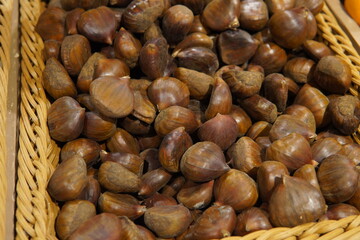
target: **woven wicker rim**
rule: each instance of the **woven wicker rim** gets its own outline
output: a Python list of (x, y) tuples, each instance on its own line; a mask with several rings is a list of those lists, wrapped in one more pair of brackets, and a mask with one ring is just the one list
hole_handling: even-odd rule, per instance
[(6, 137), (6, 122), (7, 112), (8, 80), (10, 72), (11, 38), (11, 20), (13, 8), (13, 0), (0, 0), (0, 239), (5, 239), (5, 222), (6, 212), (5, 205), (6, 207), (7, 186), (6, 161), (7, 157), (6, 148), (7, 150)]
[[(41, 83), (44, 64), (42, 57), (43, 42), (34, 30), (35, 26), (43, 5), (39, 0), (20, 0), (21, 42), (21, 80), (20, 133), (19, 141), (17, 195), (16, 226), (16, 239), (56, 239), (54, 224), (59, 209), (49, 196), (46, 190), (47, 182), (58, 163), (60, 149), (50, 138), (46, 122), (47, 111), (50, 105)], [(352, 216), (336, 221), (330, 220), (317, 223), (310, 223), (292, 228), (276, 228), (255, 232), (244, 237), (230, 237), (224, 239), (233, 240), (250, 240), (255, 239), (259, 240), (302, 239), (320, 239), (324, 240), (331, 239), (337, 240), (344, 239), (360, 239), (360, 216)], [(335, 53), (351, 65), (353, 80), (350, 91), (352, 95), (358, 96), (360, 81), (360, 58), (346, 35), (341, 29), (333, 15), (325, 4), (323, 11), (316, 16), (320, 37), (333, 49)], [(358, 133), (353, 136), (359, 142)]]

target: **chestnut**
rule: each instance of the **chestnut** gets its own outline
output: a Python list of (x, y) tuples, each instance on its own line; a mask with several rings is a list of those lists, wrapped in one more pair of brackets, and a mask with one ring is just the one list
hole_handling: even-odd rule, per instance
[(244, 0), (246, 1), (241, 1), (240, 8), (240, 17), (239, 19), (241, 28), (246, 30), (253, 31), (259, 31), (263, 29), (266, 25), (269, 19), (267, 6), (265, 2), (261, 0)]

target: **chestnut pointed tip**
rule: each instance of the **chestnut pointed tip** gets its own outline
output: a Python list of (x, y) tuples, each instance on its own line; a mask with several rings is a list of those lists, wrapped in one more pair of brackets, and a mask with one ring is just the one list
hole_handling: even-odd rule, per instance
[(236, 18), (229, 24), (229, 28), (231, 29), (235, 29), (239, 27), (240, 25), (238, 18)]
[(177, 49), (179, 50), (174, 51), (171, 56), (171, 57), (176, 58), (179, 53), (179, 51), (180, 53), (182, 49)]
[(232, 234), (228, 231), (223, 229), (224, 230), (221, 230), (222, 237), (226, 238), (224, 237), (230, 237), (231, 235)]
[(311, 160), (310, 164), (315, 167), (318, 165), (320, 164), (316, 161), (314, 160)]

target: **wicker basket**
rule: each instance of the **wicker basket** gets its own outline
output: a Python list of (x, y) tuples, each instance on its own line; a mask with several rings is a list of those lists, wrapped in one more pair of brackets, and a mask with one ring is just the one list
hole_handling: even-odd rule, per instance
[(6, 203), (8, 195), (8, 178), (9, 174), (7, 172), (7, 153), (6, 128), (7, 112), (8, 86), (11, 68), (10, 64), (11, 60), (11, 46), (12, 42), (11, 35), (11, 30), (13, 9), (13, 5), (14, 1), (10, 0), (0, 0), (0, 239), (5, 239), (6, 230), (7, 226), (6, 216), (7, 212), (6, 209)]
[[(42, 86), (42, 73), (44, 66), (42, 55), (43, 43), (41, 39), (34, 31), (34, 27), (41, 12), (42, 5), (40, 0), (20, 0), (21, 42), (21, 55), (22, 59), (21, 66), (21, 84), (20, 129), (18, 163), (17, 200), (16, 223), (16, 239), (56, 239), (54, 227), (54, 222), (59, 209), (49, 196), (46, 190), (47, 183), (51, 174), (58, 163), (60, 148), (50, 139), (46, 121), (47, 111), (50, 105)], [(254, 239), (263, 240), (270, 239), (274, 240), (287, 239), (360, 239), (360, 216), (352, 216), (338, 221), (326, 221), (318, 223), (310, 223), (292, 228), (278, 228), (256, 232), (243, 237), (229, 237), (228, 240), (243, 239), (249, 240)], [(348, 38), (341, 29), (330, 10), (325, 6), (322, 12), (316, 16), (321, 39), (352, 67), (353, 82), (350, 92), (354, 95), (358, 96), (360, 81), (360, 58)], [(354, 135), (355, 139), (359, 142), (358, 138)]]

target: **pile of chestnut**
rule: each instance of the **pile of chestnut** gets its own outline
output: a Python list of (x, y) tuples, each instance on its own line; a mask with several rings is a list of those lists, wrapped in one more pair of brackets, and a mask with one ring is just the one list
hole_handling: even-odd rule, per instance
[(219, 239), (229, 236), (242, 236), (254, 231), (280, 227), (292, 227), (305, 223), (330, 219), (337, 220), (347, 216), (360, 214), (360, 189), (359, 178), (360, 148), (349, 135), (356, 131), (360, 122), (360, 100), (349, 94), (352, 80), (350, 66), (333, 53), (324, 43), (313, 40), (317, 33), (315, 17), (323, 7), (323, 0), (101, 0), (63, 0), (51, 2), (39, 18), (36, 29), (44, 41), (44, 57), (46, 64), (43, 74), (43, 85), (52, 103), (47, 118), (50, 136), (61, 146), (60, 163), (49, 180), (47, 190), (61, 208), (55, 224), (57, 235), (60, 239), (120, 239), (124, 240), (159, 239), (194, 240)]

